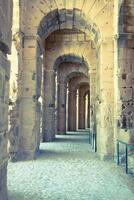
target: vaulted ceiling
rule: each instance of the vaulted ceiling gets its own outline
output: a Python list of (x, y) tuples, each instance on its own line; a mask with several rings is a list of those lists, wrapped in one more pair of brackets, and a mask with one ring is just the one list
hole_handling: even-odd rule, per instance
[[(114, 22), (113, 24), (114, 19), (113, 15), (114, 9), (114, 0), (29, 0), (22, 0), (20, 1), (21, 5), (21, 28), (23, 32), (24, 32), (28, 35), (36, 34), (37, 32), (38, 27), (43, 18), (54, 11), (55, 9), (59, 15), (59, 19), (63, 10), (66, 23), (68, 23), (68, 18), (70, 17), (74, 18), (74, 14), (73, 10), (77, 11), (77, 18), (79, 15), (79, 20), (84, 19), (86, 23), (87, 22), (84, 26), (88, 26), (86, 25), (91, 22), (92, 24), (97, 26), (96, 30), (97, 29), (100, 30), (102, 38), (103, 37), (109, 37), (114, 34), (113, 33), (113, 28)], [(68, 15), (70, 10), (72, 14)]]

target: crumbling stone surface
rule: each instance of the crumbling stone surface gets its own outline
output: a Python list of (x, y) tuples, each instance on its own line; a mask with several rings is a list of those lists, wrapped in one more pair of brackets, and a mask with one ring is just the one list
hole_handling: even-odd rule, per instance
[[(72, 77), (69, 81), (69, 86), (68, 103), (68, 130), (71, 131), (75, 131), (77, 130), (76, 117), (76, 107), (77, 93), (77, 89), (79, 90), (80, 84), (81, 85), (85, 83), (89, 90), (89, 81), (88, 77), (87, 77), (83, 75), (78, 75), (78, 77), (76, 73), (76, 76)], [(80, 99), (81, 95), (84, 96), (79, 92), (78, 98), (79, 97)], [(80, 108), (80, 101), (78, 104), (79, 110)], [(81, 118), (81, 116), (78, 117)], [(83, 103), (84, 105), (84, 100)]]
[[(74, 86), (77, 91), (78, 86), (79, 88), (78, 84), (83, 81), (89, 82), (88, 77), (88, 67), (87, 69), (86, 64), (83, 60), (84, 63), (82, 65), (81, 60), (80, 61), (77, 57), (73, 56), (75, 62), (75, 60), (78, 61), (74, 64), (73, 64), (71, 55), (66, 55), (66, 59), (65, 61), (63, 56), (62, 60), (60, 60), (64, 62), (58, 65), (60, 66), (57, 66), (57, 75), (58, 89), (57, 114), (57, 128), (58, 134), (64, 134), (68, 129), (67, 124), (68, 122), (66, 124), (67, 119), (66, 118), (66, 112), (71, 113), (71, 118), (69, 114), (68, 121), (70, 121), (71, 119), (71, 124), (73, 124), (75, 119), (76, 119), (75, 114), (76, 114), (71, 108), (70, 112), (66, 107), (67, 91), (67, 84), (70, 80), (70, 79), (74, 78), (73, 88)], [(69, 88), (69, 94), (71, 94), (71, 88)], [(70, 108), (70, 105), (68, 105), (68, 109)], [(72, 118), (74, 117), (74, 120), (72, 121)], [(68, 126), (70, 127), (69, 129), (71, 129), (70, 125)], [(83, 80), (82, 78), (81, 76), (83, 76)], [(73, 102), (69, 102), (70, 104)], [(78, 78), (75, 77), (79, 76), (78, 77)], [(76, 97), (75, 95), (74, 98)], [(75, 93), (77, 92), (75, 91)], [(76, 125), (76, 122), (75, 123)]]
[(19, 149), (18, 144), (19, 146), (19, 121), (18, 121), (19, 119), (17, 106), (14, 106), (12, 109), (12, 111), (11, 109), (9, 113), (10, 117), (10, 128), (8, 133), (8, 137), (10, 144), (9, 148), (9, 152), (10, 160), (14, 162), (18, 160)]
[[(11, 52), (11, 47), (12, 35), (11, 31), (12, 23), (12, 8), (13, 4), (12, 0), (1, 0), (0, 5), (0, 47), (1, 51), (3, 48), (4, 53), (8, 53)], [(8, 16), (7, 14), (8, 12)]]
[(134, 59), (134, 53), (133, 49), (134, 45), (133, 35), (134, 31), (134, 27), (133, 23), (134, 13), (133, 11), (134, 7), (134, 2), (130, 0), (124, 0), (122, 3), (119, 15), (119, 37), (118, 42), (119, 54), (118, 61), (119, 59), (118, 78), (118, 88), (119, 90), (118, 95), (118, 99), (117, 106), (118, 104), (116, 125), (117, 127), (117, 138), (121, 140), (125, 141), (129, 143), (133, 143), (134, 139), (134, 122), (133, 124), (134, 118), (134, 75), (133, 77), (134, 67), (133, 63)]
[[(78, 112), (79, 110), (78, 125), (78, 129), (86, 129), (86, 121), (85, 123), (86, 119), (86, 114), (85, 116), (86, 110), (86, 101), (85, 96), (87, 93), (87, 92), (89, 93), (90, 88), (88, 83), (81, 83), (83, 84), (79, 84), (79, 89), (78, 87), (79, 94), (78, 98), (79, 100), (78, 109), (79, 107)], [(88, 108), (87, 112), (90, 113), (90, 111)], [(89, 122), (89, 119), (87, 119), (87, 122)], [(89, 99), (88, 100), (89, 102)], [(90, 107), (90, 104), (89, 105)]]
[[(91, 127), (97, 132), (98, 150), (101, 155), (110, 154), (113, 158), (115, 150), (114, 142), (117, 138), (119, 127), (127, 127), (121, 125), (125, 120), (128, 109), (123, 110), (123, 121), (121, 110), (118, 115), (115, 107), (116, 103), (116, 87), (118, 87), (116, 81), (116, 72), (119, 76), (117, 82), (119, 82), (119, 92), (121, 95), (122, 106), (126, 101), (133, 102), (133, 87), (130, 82), (133, 82), (133, 69), (130, 73), (115, 71), (120, 68), (119, 64), (116, 60), (117, 54), (116, 39), (115, 35), (118, 35), (115, 25), (120, 14), (119, 29), (121, 32), (118, 37), (125, 41), (129, 42), (129, 46), (123, 46), (124, 52), (121, 56), (119, 54), (119, 62), (125, 63), (125, 68), (131, 68), (131, 64), (129, 64), (129, 60), (133, 57), (131, 49), (133, 49), (132, 44), (133, 37), (132, 32), (133, 12), (133, 1), (126, 0), (121, 8), (121, 12), (118, 14), (119, 6), (117, 1), (96, 1), (94, 5), (92, 1), (78, 1), (64, 2), (58, 1), (55, 3), (52, 1), (22, 1), (20, 3), (20, 29), (22, 34), (21, 53), (19, 50), (19, 66), (21, 66), (19, 77), (20, 85), (19, 91), (21, 100), (19, 112), (22, 116), (20, 126), (21, 133), (20, 152), (33, 155), (38, 148), (37, 141), (40, 123), (39, 116), (36, 112), (37, 107), (36, 102), (40, 96), (42, 89), (43, 105), (43, 129), (44, 141), (52, 141), (55, 137), (55, 98), (54, 100), (56, 66), (64, 60), (67, 64), (69, 59), (74, 64), (80, 62), (85, 62), (90, 74), (90, 105), (92, 116), (90, 117)], [(43, 65), (40, 61), (39, 56), (43, 57)], [(43, 77), (43, 87), (41, 90), (41, 81)], [(117, 124), (117, 114), (120, 122)], [(130, 122), (128, 127), (134, 126)], [(125, 121), (132, 121), (134, 119), (129, 119)], [(124, 57), (127, 57), (126, 61), (124, 62)], [(30, 117), (30, 122), (26, 119)], [(121, 46), (118, 43), (120, 51)]]
[(12, 34), (11, 36), (12, 16), (12, 0), (2, 0), (0, 3), (0, 200), (7, 200), (7, 157), (8, 159), (7, 150), (7, 142), (8, 122), (8, 102), (9, 90), (9, 86), (10, 68), (10, 64), (7, 58), (7, 54), (10, 53), (11, 45), (11, 40)]

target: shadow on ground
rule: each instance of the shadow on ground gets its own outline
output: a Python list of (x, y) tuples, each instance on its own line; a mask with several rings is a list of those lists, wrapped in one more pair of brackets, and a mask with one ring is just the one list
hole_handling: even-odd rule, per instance
[(64, 142), (69, 143), (84, 143), (82, 142), (87, 143), (88, 141), (88, 139), (86, 138), (80, 138), (74, 137), (70, 138), (72, 137), (68, 138), (62, 138), (56, 137), (54, 141), (55, 143), (59, 142), (63, 142), (64, 144)]
[(27, 196), (24, 196), (24, 191), (23, 193), (13, 192), (8, 191), (8, 200), (21, 200), (19, 199), (24, 200), (31, 200), (29, 199), (33, 200), (37, 200), (38, 198), (36, 194), (31, 194), (33, 195), (28, 194)]

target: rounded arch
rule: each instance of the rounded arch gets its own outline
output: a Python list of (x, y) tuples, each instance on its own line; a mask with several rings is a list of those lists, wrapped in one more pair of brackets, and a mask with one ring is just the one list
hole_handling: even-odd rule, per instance
[[(82, 124), (86, 124), (84, 123), (85, 119), (85, 112), (83, 108), (84, 108), (83, 106), (85, 105), (85, 101), (83, 101), (83, 89), (80, 92), (79, 87), (81, 85), (83, 85), (84, 88), (85, 83), (87, 87), (88, 85), (88, 90), (89, 88), (89, 80), (86, 76), (86, 75), (81, 74), (78, 76), (75, 75), (74, 77), (70, 78), (68, 86), (69, 91), (68, 111), (68, 124), (69, 130), (76, 130), (79, 126), (79, 118), (80, 120), (79, 116), (81, 112), (79, 112), (81, 108), (82, 113), (81, 118), (82, 116), (81, 122), (82, 120)], [(84, 90), (85, 92), (85, 87)], [(85, 127), (84, 125), (83, 127)]]
[(123, 33), (124, 17), (124, 3), (122, 2), (123, 3), (120, 2), (119, 8), (118, 12), (119, 12), (118, 27), (118, 31), (119, 33)]
[(58, 69), (59, 69), (57, 73), (58, 79), (61, 82), (65, 84), (67, 84), (67, 83), (69, 80), (70, 79), (76, 76), (79, 77), (77, 76), (82, 76), (82, 75), (86, 77), (87, 79), (88, 80), (89, 80), (89, 76), (87, 75), (89, 75), (88, 70), (87, 68), (83, 67), (83, 65), (79, 63), (65, 63), (67, 62), (63, 63), (60, 64)]
[[(133, 3), (130, 1), (126, 0), (122, 0), (119, 5), (119, 20), (118, 22), (119, 34), (129, 33), (128, 34), (134, 33), (133, 19), (134, 15), (133, 10), (134, 3)], [(129, 34), (129, 38), (130, 40), (130, 36)], [(125, 35), (122, 36), (126, 37)]]
[(68, 82), (69, 80), (79, 77), (77, 78), (82, 78), (86, 80), (88, 82), (89, 82), (88, 75), (86, 73), (80, 72), (73, 72), (69, 74), (68, 75), (65, 80), (65, 82)]
[(88, 20), (87, 21), (86, 16), (83, 12), (82, 14), (80, 9), (73, 8), (75, 9), (56, 9), (48, 13), (41, 21), (38, 27), (37, 33), (42, 40), (44, 40), (53, 32), (57, 30), (68, 29), (73, 29), (77, 31), (85, 32), (91, 39), (93, 42), (97, 44), (100, 38), (100, 33), (99, 29), (96, 24), (92, 22), (92, 20), (88, 18)]
[(74, 54), (65, 54), (63, 55), (58, 57), (55, 62), (54, 65), (54, 70), (58, 70), (57, 69), (61, 63), (68, 63), (68, 62), (72, 63), (76, 63), (83, 64), (86, 68), (87, 66), (87, 70), (88, 69), (90, 65), (89, 64), (86, 58), (85, 57)]
[(87, 87), (86, 93), (89, 89), (89, 87), (90, 85), (87, 79), (87, 82), (85, 78), (84, 80), (85, 77), (82, 78), (84, 79), (80, 81), (78, 85), (78, 88), (83, 87)]
[(85, 96), (89, 94), (90, 90), (91, 89), (87, 88), (84, 95)]
[(71, 75), (70, 73), (70, 77), (68, 77), (69, 82), (73, 82), (73, 86), (74, 90), (77, 90), (81, 84), (89, 84), (90, 87), (90, 85), (89, 81), (88, 76), (87, 76), (83, 73), (79, 73), (77, 74), (73, 74)]

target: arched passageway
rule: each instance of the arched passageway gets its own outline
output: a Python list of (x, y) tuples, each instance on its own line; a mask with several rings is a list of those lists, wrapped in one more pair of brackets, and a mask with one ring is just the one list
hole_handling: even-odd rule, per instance
[[(116, 146), (117, 138), (133, 145), (134, 139), (134, 106), (133, 59), (134, 40), (133, 11), (134, 3), (130, 0), (116, 0), (104, 1), (92, 0), (66, 1), (58, 0), (44, 1), (12, 0), (2, 0), (0, 4), (0, 110), (0, 200), (7, 200), (7, 195), (6, 182), (8, 154), (7, 153), (7, 137), (8, 139), (8, 148), (10, 159), (14, 161), (29, 159), (34, 159), (40, 151), (40, 144), (42, 140), (49, 142), (53, 141), (57, 132), (61, 138), (61, 134), (65, 134), (67, 130), (72, 130), (83, 129), (89, 124), (90, 128), (97, 137), (97, 154), (102, 159), (107, 159), (116, 157)], [(120, 189), (120, 197), (123, 193), (122, 199), (126, 197), (127, 189), (125, 185), (126, 190), (122, 192)], [(10, 122), (8, 132), (8, 105), (10, 110), (9, 114)], [(9, 78), (10, 80), (10, 99), (9, 96)], [(10, 64), (8, 60), (11, 59), (11, 74), (10, 71)], [(88, 90), (85, 89), (85, 83), (88, 84)], [(13, 41), (11, 49), (11, 40), (13, 34)], [(86, 81), (79, 80), (85, 77)], [(14, 6), (12, 19), (12, 9), (13, 5)], [(86, 153), (79, 158), (82, 159)], [(10, 51), (13, 57), (9, 56)], [(45, 142), (44, 148), (48, 145)], [(100, 192), (100, 198), (103, 199)], [(129, 196), (131, 200), (131, 192)]]
[[(82, 96), (82, 100), (81, 104), (80, 104), (79, 99), (80, 99), (82, 94), (80, 94), (79, 85), (85, 82), (89, 84), (89, 78), (84, 76), (76, 76), (78, 77), (74, 77), (70, 79), (69, 83), (69, 87), (68, 91), (69, 89), (68, 98), (68, 130), (71, 131), (76, 131), (77, 129), (77, 122), (78, 124), (77, 120), (77, 118), (79, 122), (79, 113), (76, 112), (79, 111), (77, 112), (81, 111), (82, 113), (82, 106), (80, 109), (80, 107), (82, 103), (82, 105), (84, 104), (85, 106), (85, 102), (83, 97)], [(82, 114), (85, 114), (85, 110), (83, 111), (84, 113)], [(88, 89), (89, 89), (89, 85), (88, 85)], [(77, 103), (77, 99), (78, 97), (78, 101)], [(80, 120), (84, 120), (83, 118)], [(78, 119), (77, 117), (78, 114)], [(78, 106), (78, 110), (77, 108)]]
[[(67, 77), (66, 82), (63, 84), (62, 85), (60, 81), (59, 84), (58, 99), (57, 116), (58, 128), (57, 126), (58, 132), (59, 134), (63, 134), (67, 131), (69, 126), (68, 122), (71, 121), (72, 121), (72, 126), (75, 126), (75, 131), (76, 129), (76, 113), (77, 101), (76, 103), (77, 96), (76, 98), (77, 89), (75, 84), (70, 88), (70, 79), (74, 78), (75, 76), (79, 77), (83, 74), (79, 72), (71, 72)], [(70, 107), (70, 100), (72, 105), (73, 104), (72, 110)], [(69, 113), (70, 112), (69, 109), (71, 109), (71, 117)], [(74, 85), (75, 85), (75, 87), (74, 89)], [(64, 91), (64, 92), (61, 91), (65, 90)], [(72, 116), (72, 120), (71, 118)]]
[[(26, 15), (28, 20), (25, 26), (21, 23), (21, 29), (24, 34), (19, 34), (19, 41), (22, 42), (23, 46), (19, 45), (19, 59), (21, 63), (19, 71), (22, 71), (19, 75), (20, 79), (20, 83), (18, 88), (20, 101), (18, 101), (19, 119), (19, 129), (18, 140), (17, 155), (19, 159), (34, 157), (39, 150), (40, 136), (40, 116), (42, 119), (42, 125), (43, 141), (53, 141), (57, 132), (56, 111), (56, 86), (55, 78), (58, 71), (55, 67), (55, 63), (84, 63), (87, 67), (90, 79), (89, 81), (90, 89), (90, 110), (92, 110), (90, 118), (90, 128), (97, 132), (98, 141), (98, 153), (100, 157), (113, 157), (115, 148), (113, 141), (114, 141), (114, 122), (114, 86), (113, 82), (114, 64), (114, 31), (107, 21), (107, 17), (113, 16), (114, 8), (113, 10), (114, 1), (102, 3), (98, 2), (99, 7), (97, 11), (98, 15), (95, 15), (96, 11), (91, 14), (86, 7), (87, 3), (83, 3), (84, 7), (81, 11), (81, 6), (76, 3), (76, 7), (74, 8), (72, 3), (65, 6), (48, 3), (44, 9), (50, 5), (51, 9), (45, 12), (41, 12), (40, 6), (36, 1), (37, 9), (32, 4), (32, 2), (20, 5), (20, 7), (32, 8), (32, 12), (38, 16), (31, 28), (31, 14), (24, 11), (22, 11), (22, 21), (25, 20)], [(40, 96), (42, 99), (42, 105), (39, 104)], [(42, 5), (42, 9), (45, 5), (45, 1)], [(102, 16), (98, 13), (102, 11)], [(108, 27), (106, 32), (104, 27)], [(28, 118), (32, 119), (30, 121), (26, 120)], [(28, 108), (29, 113), (26, 112)], [(63, 58), (62, 55), (66, 55)], [(92, 2), (90, 6), (92, 7)]]

